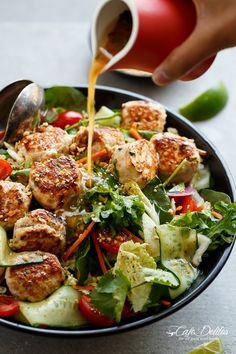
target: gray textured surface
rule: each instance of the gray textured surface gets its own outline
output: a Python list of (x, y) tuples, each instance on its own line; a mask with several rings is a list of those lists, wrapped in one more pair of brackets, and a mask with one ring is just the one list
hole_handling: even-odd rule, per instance
[[(82, 0), (41, 1), (39, 7), (39, 2), (26, 0), (17, 1), (10, 0), (0, 2), (0, 41), (1, 45), (0, 68), (0, 87), (21, 78), (29, 78), (43, 85), (61, 84), (74, 85), (86, 83), (90, 59), (90, 53), (88, 43), (88, 23), (92, 9), (98, 1), (94, 0), (86, 1), (86, 6)], [(217, 330), (221, 330), (221, 336), (226, 348), (226, 353), (236, 354), (236, 305), (235, 296), (236, 292), (235, 271), (236, 267), (235, 252), (233, 252), (229, 260), (218, 277), (203, 294), (183, 309), (172, 316), (148, 327), (120, 335), (89, 339), (69, 339), (41, 337), (13, 331), (4, 327), (0, 327), (0, 354), (51, 354), (55, 353), (66, 354), (84, 353), (89, 354), (99, 353), (154, 354), (184, 354), (194, 346), (211, 338), (217, 336)], [(103, 74), (98, 83), (131, 90), (154, 98), (175, 110), (182, 104), (188, 102), (196, 95), (222, 79), (228, 87), (230, 94), (230, 100), (225, 110), (212, 120), (197, 124), (198, 128), (217, 146), (229, 166), (235, 180), (236, 177), (235, 146), (236, 116), (236, 48), (225, 51), (219, 55), (211, 69), (200, 79), (187, 83), (179, 82), (164, 88), (157, 88), (148, 80), (142, 80), (111, 73)], [(178, 335), (167, 335), (174, 327), (169, 326), (181, 327), (203, 334), (197, 337), (191, 334), (185, 336), (179, 330)]]

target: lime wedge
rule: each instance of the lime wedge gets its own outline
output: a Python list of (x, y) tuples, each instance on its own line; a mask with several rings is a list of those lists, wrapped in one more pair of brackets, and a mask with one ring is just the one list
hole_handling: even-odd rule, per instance
[(182, 115), (192, 121), (201, 121), (206, 120), (214, 116), (220, 112), (225, 106), (228, 100), (228, 93), (226, 88), (223, 82), (219, 82), (216, 86), (209, 89), (196, 98), (188, 104), (180, 108), (179, 111)]
[(224, 349), (221, 341), (220, 338), (216, 338), (212, 339), (209, 343), (203, 343), (203, 344), (195, 348), (187, 354), (222, 354), (224, 353)]

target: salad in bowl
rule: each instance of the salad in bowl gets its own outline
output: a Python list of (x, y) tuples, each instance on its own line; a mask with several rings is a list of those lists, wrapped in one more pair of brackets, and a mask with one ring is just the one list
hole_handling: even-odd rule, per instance
[(34, 126), (13, 143), (5, 143), (0, 151), (1, 191), (0, 214), (0, 266), (1, 280), (0, 311), (1, 323), (16, 325), (20, 328), (36, 328), (47, 332), (64, 330), (79, 333), (92, 333), (98, 329), (127, 328), (128, 324), (150, 322), (176, 308), (176, 301), (187, 296), (201, 283), (203, 274), (202, 265), (212, 260), (218, 263), (223, 254), (225, 262), (229, 254), (224, 255), (225, 250), (231, 249), (235, 231), (236, 205), (231, 199), (232, 195), (230, 189), (215, 183), (214, 166), (210, 161), (211, 148), (195, 142), (187, 122), (186, 135), (180, 119), (170, 124), (169, 113), (158, 103), (137, 98), (122, 101), (114, 107), (115, 91), (105, 93), (110, 96), (111, 106), (106, 102), (97, 109), (92, 147), (93, 173), (88, 175), (87, 168), (88, 121), (85, 91), (67, 87), (53, 87), (46, 90), (46, 110), (35, 122)]

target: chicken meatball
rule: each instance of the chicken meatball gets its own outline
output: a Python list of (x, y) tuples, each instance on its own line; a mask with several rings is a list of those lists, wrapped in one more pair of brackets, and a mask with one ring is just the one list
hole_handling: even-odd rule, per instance
[(118, 174), (119, 180), (121, 183), (125, 183), (130, 180), (133, 180), (137, 182), (141, 188), (156, 175), (157, 170), (158, 166), (158, 155), (155, 150), (153, 146), (149, 141), (143, 139), (135, 142), (128, 143), (122, 146), (116, 147), (112, 155), (112, 162), (115, 169)]
[(164, 180), (174, 172), (181, 162), (186, 158), (187, 162), (172, 181), (172, 182), (177, 183), (183, 182), (186, 183), (190, 181), (198, 168), (200, 160), (199, 152), (193, 140), (191, 139), (167, 132), (163, 133), (157, 134), (152, 137), (151, 142), (155, 148), (159, 155), (159, 174), (160, 178)]
[(34, 133), (25, 133), (24, 137), (20, 141), (16, 143), (16, 149), (26, 160), (31, 162), (44, 160), (56, 157), (58, 153), (67, 154), (69, 151), (69, 146), (72, 139), (70, 135), (65, 131), (60, 128), (49, 125), (45, 123), (37, 128)]
[(162, 132), (164, 130), (164, 126), (166, 121), (166, 113), (164, 107), (158, 103), (154, 103), (146, 101), (130, 101), (123, 104), (121, 114), (121, 127), (126, 128), (130, 128), (133, 124), (138, 129), (143, 130), (158, 131)]
[(34, 162), (31, 168), (29, 179), (29, 184), (32, 190), (34, 198), (44, 207), (50, 210), (54, 210), (67, 207), (76, 200), (81, 190), (81, 183), (82, 175), (79, 169), (78, 169), (74, 160), (66, 156), (62, 156), (56, 159), (52, 159), (42, 162)]
[(46, 210), (42, 209), (36, 209), (27, 214), (26, 216), (18, 220), (15, 224), (13, 234), (13, 238), (11, 241), (11, 248), (16, 251), (36, 251), (38, 250), (51, 253), (56, 255), (60, 257), (63, 253), (65, 249), (66, 241), (66, 229), (62, 219), (58, 217), (52, 213)]
[(56, 256), (49, 253), (43, 253), (43, 257), (44, 259), (42, 263), (7, 268), (5, 276), (6, 282), (8, 287), (11, 294), (20, 300), (34, 302), (40, 301), (44, 299), (52, 293), (59, 288), (64, 280), (64, 272)]
[[(95, 153), (104, 149), (106, 149), (108, 153), (106, 159), (111, 156), (111, 150), (114, 146), (119, 145), (125, 144), (124, 135), (117, 129), (103, 126), (99, 126), (94, 128), (93, 137), (92, 149), (92, 153)], [(70, 149), (71, 153), (76, 155), (82, 153), (87, 149), (88, 141), (88, 128), (84, 127), (79, 130), (79, 131), (73, 139)]]
[(20, 183), (2, 180), (0, 183), (0, 225), (4, 228), (8, 230), (13, 228), (16, 221), (24, 216), (24, 214), (28, 211), (31, 201), (31, 193), (25, 186)]

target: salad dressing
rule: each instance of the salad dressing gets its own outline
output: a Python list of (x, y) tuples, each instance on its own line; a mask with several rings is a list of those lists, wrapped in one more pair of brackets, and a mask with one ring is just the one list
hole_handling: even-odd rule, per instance
[(103, 71), (106, 65), (111, 59), (115, 55), (125, 46), (129, 39), (131, 33), (132, 27), (132, 20), (131, 15), (129, 11), (125, 11), (120, 15), (118, 19), (107, 28), (103, 36), (99, 39), (97, 52), (95, 58), (92, 63), (90, 69), (89, 76), (88, 93), (88, 97), (87, 110), (89, 119), (88, 134), (87, 161), (87, 170), (90, 175), (92, 172), (92, 149), (93, 135), (95, 111), (95, 88), (98, 77)]

